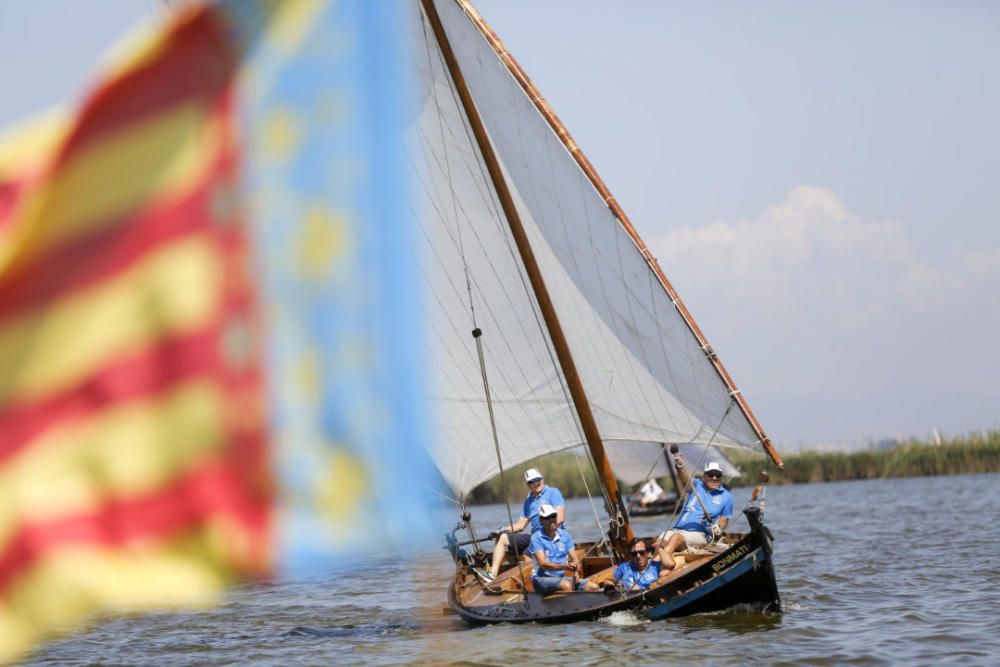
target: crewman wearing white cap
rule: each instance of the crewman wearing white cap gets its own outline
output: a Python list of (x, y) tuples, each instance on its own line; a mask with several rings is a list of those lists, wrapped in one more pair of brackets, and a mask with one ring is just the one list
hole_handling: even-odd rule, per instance
[[(530, 468), (524, 472), (524, 480), (529, 489), (529, 493), (524, 501), (521, 516), (510, 525), (501, 527), (488, 536), (495, 541), (490, 573), (480, 572), (480, 577), (490, 581), (498, 575), (504, 557), (508, 550), (514, 551), (522, 557), (530, 557), (530, 546), (531, 536), (543, 530), (539, 515), (539, 508), (544, 504), (551, 506), (556, 512), (556, 525), (562, 528), (565, 517), (565, 501), (558, 488), (546, 485), (542, 473), (536, 468)], [(531, 533), (521, 533), (529, 524), (531, 525)]]
[(543, 529), (532, 534), (530, 540), (530, 550), (536, 562), (531, 581), (535, 592), (547, 594), (559, 591), (597, 591), (602, 588), (594, 582), (583, 578), (581, 565), (574, 551), (575, 545), (570, 533), (564, 528), (557, 525), (557, 510), (545, 502), (539, 506), (537, 514)]
[(703, 479), (695, 479), (692, 483), (685, 467), (683, 456), (677, 454), (674, 459), (682, 489), (690, 489), (682, 511), (673, 528), (662, 534), (657, 541), (660, 557), (664, 568), (669, 570), (674, 567), (673, 553), (690, 547), (704, 546), (721, 538), (733, 514), (733, 501), (731, 493), (722, 484), (722, 468), (719, 462), (711, 461), (705, 465)]

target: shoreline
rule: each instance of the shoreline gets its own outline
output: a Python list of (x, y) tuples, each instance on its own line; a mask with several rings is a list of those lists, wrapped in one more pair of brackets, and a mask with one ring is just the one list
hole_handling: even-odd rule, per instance
[[(728, 481), (735, 487), (753, 486), (761, 469), (766, 468), (770, 475), (769, 485), (808, 483), (1000, 472), (1000, 430), (948, 439), (938, 444), (915, 440), (905, 441), (895, 447), (847, 452), (801, 452), (784, 456), (785, 471), (779, 470), (761, 454), (748, 454), (740, 451), (726, 450), (733, 463), (744, 471), (744, 475)], [(559, 488), (566, 498), (586, 497), (586, 485), (593, 489), (598, 488), (595, 474), (585, 465), (586, 483), (580, 478), (576, 452), (565, 452), (526, 462), (507, 471), (508, 480), (519, 480), (523, 471), (530, 467), (539, 467), (545, 474), (548, 483)], [(488, 504), (508, 501), (520, 503), (524, 496), (523, 485), (515, 484), (505, 495), (497, 477), (475, 488), (466, 500), (467, 504)]]

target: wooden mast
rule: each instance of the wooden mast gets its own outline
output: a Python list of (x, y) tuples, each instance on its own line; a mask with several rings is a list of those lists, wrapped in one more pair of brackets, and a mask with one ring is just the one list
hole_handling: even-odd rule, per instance
[(764, 450), (779, 469), (784, 469), (783, 462), (730, 376), (650, 251), (612, 194), (568, 131), (514, 58), (506, 49), (502, 42), (468, 0), (455, 0), (463, 9), (528, 96), (582, 170), (633, 241), (658, 279), (687, 325), (758, 438)]
[(485, 163), (538, 303), (583, 430), (585, 439), (596, 466), (598, 475), (607, 494), (606, 508), (612, 520), (612, 539), (617, 550), (624, 552), (626, 544), (633, 536), (621, 498), (616, 479), (605, 452), (599, 432), (567, 342), (522, 223), (486, 131), (432, 0), (420, 0), (439, 46)]

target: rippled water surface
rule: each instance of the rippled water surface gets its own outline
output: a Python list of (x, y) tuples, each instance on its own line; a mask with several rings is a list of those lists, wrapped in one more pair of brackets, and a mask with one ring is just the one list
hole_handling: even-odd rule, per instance
[[(801, 485), (768, 489), (766, 521), (776, 536), (775, 559), (784, 613), (772, 615), (740, 610), (649, 623), (625, 612), (594, 622), (554, 626), (535, 625), (471, 627), (442, 612), (451, 565), (446, 553), (420, 561), (416, 577), (404, 577), (402, 564), (386, 561), (307, 582), (256, 585), (233, 592), (226, 606), (200, 613), (141, 615), (116, 619), (44, 647), (29, 664), (274, 664), (402, 663), (605, 664), (609, 662), (725, 664), (997, 664), (1000, 656), (1000, 533), (990, 528), (1000, 521), (1000, 474)], [(596, 537), (597, 530), (588, 500), (572, 500), (567, 507), (568, 525), (578, 540)], [(486, 531), (506, 519), (502, 506), (474, 508), (476, 523)], [(653, 532), (663, 521), (652, 518), (636, 522), (639, 533)], [(749, 489), (734, 490), (737, 505), (748, 497)]]

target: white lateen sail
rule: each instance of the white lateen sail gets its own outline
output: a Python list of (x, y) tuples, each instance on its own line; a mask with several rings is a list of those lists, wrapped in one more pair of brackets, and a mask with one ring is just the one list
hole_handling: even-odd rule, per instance
[[(651, 266), (593, 184), (465, 10), (455, 0), (435, 0), (441, 20), (504, 173), (566, 335), (603, 441), (612, 452), (616, 442), (697, 443), (746, 448), (759, 446), (759, 438)], [(583, 436), (504, 216), (427, 18), (420, 12), (411, 14), (406, 66), (416, 73), (407, 157), (413, 173), (413, 216), (422, 233), (423, 247), (417, 249), (423, 279), (421, 304), (427, 323), (427, 365), (433, 376), (430, 405), (435, 462), (455, 492), (462, 495), (499, 472), (478, 356), (471, 330), (480, 327), (503, 467), (509, 467), (537, 456), (583, 444)]]

